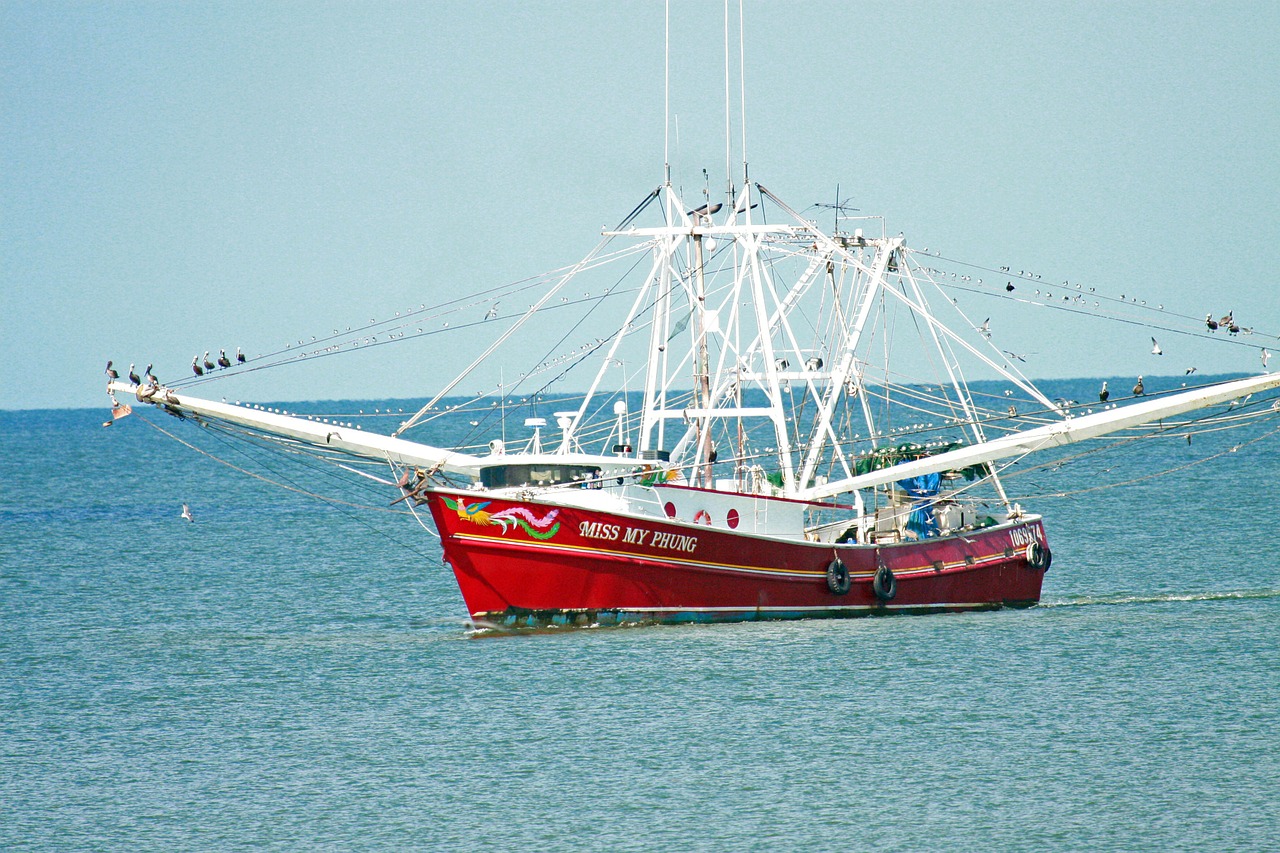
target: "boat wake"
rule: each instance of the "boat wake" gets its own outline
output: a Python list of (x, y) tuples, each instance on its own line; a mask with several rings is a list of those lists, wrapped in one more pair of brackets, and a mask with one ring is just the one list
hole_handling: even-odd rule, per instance
[(1152, 595), (1119, 594), (1096, 596), (1077, 596), (1054, 601), (1041, 601), (1038, 607), (1045, 608), (1095, 606), (1116, 606), (1140, 604), (1153, 604), (1179, 602), (1202, 602), (1263, 599), (1280, 598), (1280, 589), (1262, 589), (1215, 592), (1175, 593)]

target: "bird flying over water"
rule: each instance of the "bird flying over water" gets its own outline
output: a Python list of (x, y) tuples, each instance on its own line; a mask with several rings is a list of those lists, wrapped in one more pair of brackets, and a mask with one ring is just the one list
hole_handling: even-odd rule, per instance
[(193, 522), (194, 520), (189, 508), (187, 504), (183, 503), (182, 506), (181, 518), (182, 518), (189, 522)]
[(976, 329), (985, 337), (990, 338), (991, 334), (989, 328), (990, 318), (988, 318)]
[(1270, 359), (1271, 353), (1264, 347), (1261, 352), (1261, 360), (1263, 368), (1266, 369), (1268, 365), (1269, 357)]
[(1151, 339), (1153, 346), (1151, 351), (1153, 355), (1163, 355), (1163, 351), (1156, 339), (1153, 336)]

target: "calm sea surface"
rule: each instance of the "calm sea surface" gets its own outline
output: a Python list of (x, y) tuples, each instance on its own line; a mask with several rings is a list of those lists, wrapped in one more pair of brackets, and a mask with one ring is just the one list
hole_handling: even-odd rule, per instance
[[(1272, 421), (1235, 432), (1163, 439), (1009, 481), (1016, 494), (1066, 493), (1027, 504), (1044, 513), (1054, 555), (1040, 608), (980, 614), (734, 625), (565, 630), (512, 636), (475, 636), (463, 625), (464, 607), (434, 538), (404, 516), (329, 505), (232, 471), (161, 435), (136, 415), (103, 430), (104, 411), (0, 412), (0, 841), (6, 849), (357, 849), (1280, 850), (1280, 441)], [(1099, 492), (1078, 490), (1189, 464), (1177, 473)], [(151, 413), (147, 419), (190, 440), (200, 431)], [(1092, 381), (1057, 392), (1084, 399), (1095, 391)], [(186, 501), (197, 521), (178, 518)]]

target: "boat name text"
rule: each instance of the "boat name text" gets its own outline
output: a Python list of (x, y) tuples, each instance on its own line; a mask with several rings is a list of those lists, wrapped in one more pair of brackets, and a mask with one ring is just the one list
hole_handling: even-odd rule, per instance
[(670, 550), (690, 553), (696, 550), (699, 537), (663, 532), (644, 528), (622, 527), (618, 525), (584, 521), (579, 524), (579, 534), (584, 538), (623, 542), (657, 550)]

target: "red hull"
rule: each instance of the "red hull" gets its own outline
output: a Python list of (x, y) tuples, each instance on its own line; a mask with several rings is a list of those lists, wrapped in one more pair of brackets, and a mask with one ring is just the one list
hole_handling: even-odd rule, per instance
[[(1044, 573), (1028, 564), (1028, 547), (1033, 541), (1048, 550), (1039, 518), (934, 539), (881, 546), (806, 542), (741, 534), (693, 524), (528, 501), (510, 501), (466, 491), (430, 493), (428, 500), (448, 560), (473, 620), (507, 624), (713, 621), (854, 616), (888, 613), (988, 609), (1037, 603)], [(827, 568), (837, 557), (849, 571), (848, 591), (839, 595), (828, 586)], [(897, 591), (888, 601), (873, 588), (873, 576), (882, 564), (892, 571)]]

